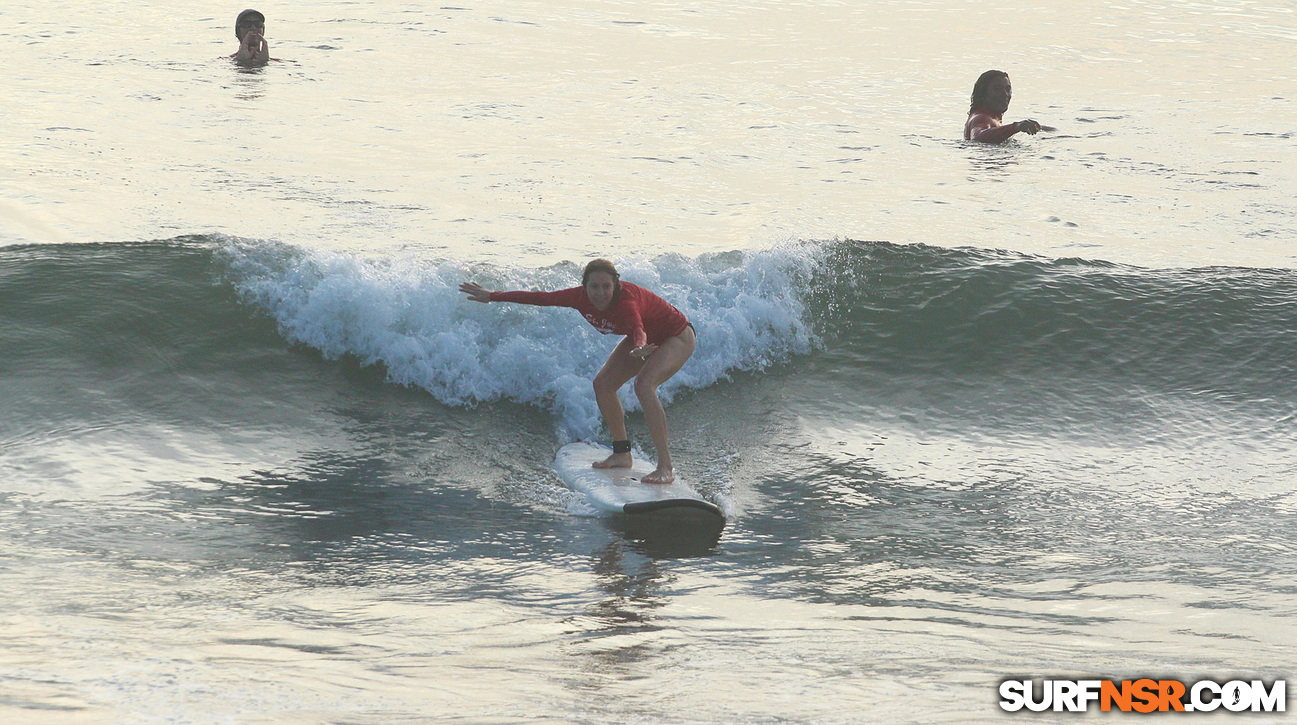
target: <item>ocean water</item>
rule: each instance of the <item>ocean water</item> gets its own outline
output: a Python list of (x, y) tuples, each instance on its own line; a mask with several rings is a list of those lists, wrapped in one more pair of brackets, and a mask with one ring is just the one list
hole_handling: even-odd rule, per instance
[[(665, 3), (574, 0), (453, 5), (307, 1), (262, 9), (274, 63), (251, 71), (232, 65), (234, 5), (9, 1), (0, 10), (6, 115), (0, 181), (0, 716), (6, 722), (808, 723), (1070, 721), (1077, 715), (1003, 713), (996, 690), (1004, 678), (1291, 679), (1297, 658), (1297, 101), (1297, 7), (1269, 1), (1057, 2), (1005, 8), (974, 0)], [(605, 437), (588, 383), (613, 344), (567, 310), (467, 303), (456, 289), (463, 279), (514, 290), (570, 287), (589, 257), (611, 257), (627, 279), (657, 291), (687, 314), (700, 333), (697, 354), (664, 388), (678, 472), (730, 515), (721, 535), (645, 527), (599, 515), (552, 473), (553, 453), (568, 440)], [(1006, 118), (1033, 117), (1057, 130), (988, 148), (959, 140), (973, 79), (992, 66), (1010, 72), (1016, 96)], [(648, 441), (633, 395), (623, 390), (633, 439)]]

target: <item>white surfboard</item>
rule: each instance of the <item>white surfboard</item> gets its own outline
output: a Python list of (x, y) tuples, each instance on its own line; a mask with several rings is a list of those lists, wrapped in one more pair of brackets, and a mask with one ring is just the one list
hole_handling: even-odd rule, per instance
[(654, 464), (637, 460), (632, 468), (595, 469), (591, 465), (608, 457), (613, 452), (607, 446), (583, 441), (562, 446), (556, 457), (555, 469), (565, 484), (586, 496), (593, 506), (603, 511), (640, 517), (666, 518), (683, 522), (695, 521), (715, 526), (724, 524), (725, 514), (716, 504), (706, 501), (677, 476), (676, 481), (667, 485), (644, 483), (640, 479), (655, 469)]

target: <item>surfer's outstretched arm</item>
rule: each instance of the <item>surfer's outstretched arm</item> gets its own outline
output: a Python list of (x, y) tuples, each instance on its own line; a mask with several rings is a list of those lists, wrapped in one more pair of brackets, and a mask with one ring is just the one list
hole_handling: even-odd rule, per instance
[(487, 303), (491, 301), (490, 296), (492, 292), (479, 284), (470, 282), (463, 282), (460, 286), (460, 291), (468, 295), (468, 299), (476, 302)]
[(483, 303), (496, 302), (506, 302), (539, 306), (555, 306), (580, 308), (580, 304), (585, 298), (584, 289), (579, 287), (555, 291), (492, 291), (478, 284), (470, 282), (462, 282), (459, 290), (469, 296), (469, 300)]

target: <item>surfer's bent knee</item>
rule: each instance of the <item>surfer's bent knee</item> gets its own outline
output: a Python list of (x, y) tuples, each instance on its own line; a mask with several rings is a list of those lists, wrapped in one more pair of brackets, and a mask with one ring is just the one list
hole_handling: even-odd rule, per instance
[(657, 382), (651, 382), (644, 378), (637, 376), (634, 383), (634, 389), (637, 395), (642, 398), (649, 396), (656, 397), (656, 391), (660, 384)]

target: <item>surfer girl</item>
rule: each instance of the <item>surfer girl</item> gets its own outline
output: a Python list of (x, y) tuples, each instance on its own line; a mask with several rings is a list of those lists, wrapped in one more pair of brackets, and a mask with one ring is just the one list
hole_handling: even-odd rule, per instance
[(657, 395), (658, 387), (678, 372), (695, 351), (696, 332), (684, 314), (655, 294), (635, 284), (623, 282), (611, 261), (596, 258), (584, 267), (581, 286), (552, 292), (520, 291), (491, 291), (475, 283), (463, 282), (459, 289), (475, 302), (508, 302), (534, 305), (571, 307), (579, 311), (591, 325), (604, 334), (624, 335), (594, 379), (593, 386), (598, 406), (613, 438), (613, 453), (606, 459), (592, 464), (596, 468), (632, 467), (632, 455), (622, 407), (616, 391), (631, 378), (657, 452), (657, 469), (642, 478), (644, 483), (669, 484), (675, 480), (669, 446), (665, 411)]

